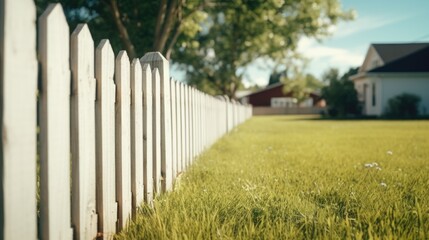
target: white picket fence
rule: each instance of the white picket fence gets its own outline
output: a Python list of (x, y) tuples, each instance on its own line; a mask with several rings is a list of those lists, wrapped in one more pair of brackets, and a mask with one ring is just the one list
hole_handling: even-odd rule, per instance
[[(251, 107), (242, 105), (223, 97), (212, 97), (184, 84), (170, 78), (168, 61), (158, 52), (147, 53), (140, 59), (130, 60), (124, 50), (115, 57), (108, 40), (102, 40), (95, 49), (90, 30), (84, 23), (76, 27), (71, 36), (61, 5), (52, 3), (39, 19), (38, 34), (38, 51), (36, 51), (36, 10), (32, 0), (1, 0), (0, 7), (1, 56), (0, 103), (1, 141), (0, 148), (0, 239), (65, 239), (111, 239), (113, 234), (124, 228), (130, 218), (136, 214), (136, 208), (144, 201), (150, 203), (157, 194), (172, 190), (175, 178), (189, 167), (198, 155), (222, 136), (251, 116)], [(36, 197), (38, 175), (40, 179), (40, 201)], [(38, 61), (40, 65), (41, 81), (38, 88)], [(40, 160), (40, 171), (37, 175), (37, 156)], [(40, 133), (36, 128), (39, 117)], [(41, 208), (38, 214), (37, 200)]]

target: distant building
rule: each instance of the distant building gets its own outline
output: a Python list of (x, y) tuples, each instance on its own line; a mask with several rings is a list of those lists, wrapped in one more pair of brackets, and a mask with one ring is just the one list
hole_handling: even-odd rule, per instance
[(358, 97), (363, 107), (363, 114), (368, 115), (382, 115), (387, 109), (389, 99), (401, 94), (406, 93), (415, 94), (421, 98), (419, 109), (421, 114), (429, 114), (429, 43), (406, 43), (402, 44), (372, 44), (369, 48), (363, 63), (356, 75), (350, 77), (354, 82), (355, 87), (358, 93)]
[(325, 107), (325, 102), (318, 93), (310, 93), (309, 98), (302, 102), (298, 104), (297, 99), (292, 96), (292, 92), (286, 93), (283, 92), (284, 83), (277, 83), (268, 86), (264, 89), (251, 93), (239, 99), (242, 103), (251, 104), (253, 107), (254, 114), (285, 114), (289, 113), (293, 114), (308, 113), (320, 113), (321, 109), (318, 107)]

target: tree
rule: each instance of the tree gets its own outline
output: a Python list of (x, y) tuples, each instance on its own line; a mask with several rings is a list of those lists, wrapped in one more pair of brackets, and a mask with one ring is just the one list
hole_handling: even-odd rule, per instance
[[(130, 58), (140, 57), (145, 53), (151, 51), (160, 51), (168, 60), (176, 46), (177, 41), (191, 41), (201, 29), (200, 23), (207, 16), (203, 10), (209, 3), (204, 0), (195, 0), (187, 2), (184, 0), (171, 0), (149, 1), (127, 0), (61, 0), (71, 30), (73, 30), (77, 24), (84, 22), (88, 24), (94, 39), (96, 43), (105, 38), (109, 39), (113, 48), (117, 52), (122, 49), (126, 50)], [(58, 0), (35, 0), (38, 8), (39, 16), (50, 2), (58, 2)]]
[(310, 94), (311, 93), (315, 91), (320, 89), (323, 85), (322, 82), (317, 79), (317, 78), (310, 74), (306, 74), (304, 75), (299, 73), (299, 74), (294, 75), (296, 76), (292, 78), (283, 78), (282, 81), (284, 83), (283, 92), (285, 93), (289, 93), (293, 94), (291, 96), (297, 99), (298, 104), (304, 101), (309, 98)]
[[(84, 22), (88, 23), (96, 43), (105, 38), (109, 38), (115, 51), (126, 49), (130, 58), (139, 57), (149, 51), (159, 51), (165, 55), (167, 59), (171, 57), (187, 74), (187, 81), (202, 90), (214, 94), (225, 94), (233, 98), (236, 92), (241, 86), (246, 67), (256, 59), (264, 59), (279, 65), (284, 64), (297, 56), (295, 52), (298, 41), (303, 37), (321, 38), (329, 34), (328, 28), (340, 20), (352, 19), (352, 12), (344, 12), (340, 7), (339, 0), (235, 0), (225, 1), (203, 0), (162, 0), (156, 1), (120, 0), (61, 0), (72, 31), (77, 23)], [(35, 0), (40, 14), (47, 4), (56, 0)]]
[(295, 52), (298, 41), (303, 37), (310, 37), (320, 39), (329, 33), (328, 28), (339, 21), (351, 19), (352, 13), (341, 10), (338, 0), (322, 0), (318, 1), (306, 0), (290, 0), (286, 1), (270, 0), (232, 0), (219, 3), (208, 9), (209, 16), (204, 23), (205, 31), (200, 31), (197, 37), (199, 43), (194, 46), (185, 46), (178, 51), (178, 60), (187, 74), (189, 82), (201, 89), (209, 89), (218, 94), (225, 94), (233, 98), (235, 91), (239, 88), (247, 66), (256, 59), (264, 59), (275, 63), (275, 65), (285, 64), (296, 56)]
[(356, 115), (360, 114), (360, 109), (356, 91), (353, 82), (348, 78), (352, 75), (356, 74), (359, 68), (350, 68), (348, 72), (343, 75), (344, 76), (339, 77), (338, 69), (331, 68), (323, 75), (323, 80), (329, 84), (322, 88), (322, 97), (326, 100), (328, 107), (328, 114), (332, 116), (339, 116)]

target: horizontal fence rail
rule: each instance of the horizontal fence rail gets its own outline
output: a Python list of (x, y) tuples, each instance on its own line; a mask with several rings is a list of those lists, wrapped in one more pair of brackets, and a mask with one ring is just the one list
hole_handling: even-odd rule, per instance
[[(158, 52), (149, 52), (139, 59), (129, 59), (124, 50), (115, 57), (108, 39), (103, 40), (95, 47), (90, 30), (86, 24), (79, 24), (71, 35), (61, 4), (51, 4), (39, 19), (38, 32), (38, 51), (36, 51), (36, 10), (32, 0), (2, 0), (0, 8), (1, 55), (0, 104), (1, 141), (0, 148), (0, 239), (112, 239), (113, 235), (125, 227), (130, 219), (136, 216), (136, 209), (144, 202), (151, 204), (156, 195), (173, 190), (176, 178), (189, 167), (198, 156), (218, 139), (252, 116), (252, 106), (241, 104), (224, 96), (212, 97), (170, 77), (168, 61)], [(36, 55), (41, 66), (38, 72)], [(40, 83), (37, 90), (38, 75)]]

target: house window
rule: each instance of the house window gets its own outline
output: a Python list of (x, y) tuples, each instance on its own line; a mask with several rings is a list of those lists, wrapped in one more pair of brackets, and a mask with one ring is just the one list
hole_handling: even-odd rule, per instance
[(375, 106), (376, 104), (376, 93), (375, 95), (376, 89), (376, 85), (374, 82), (372, 85), (372, 106)]

